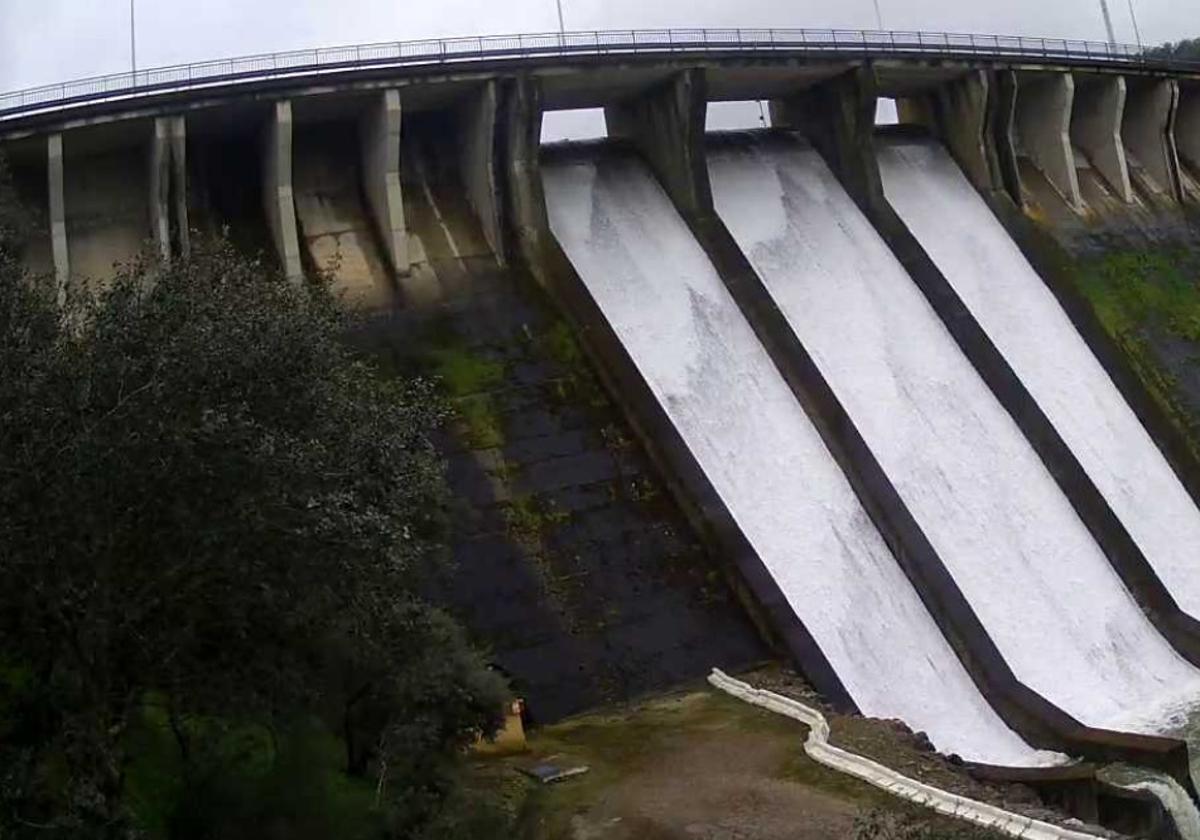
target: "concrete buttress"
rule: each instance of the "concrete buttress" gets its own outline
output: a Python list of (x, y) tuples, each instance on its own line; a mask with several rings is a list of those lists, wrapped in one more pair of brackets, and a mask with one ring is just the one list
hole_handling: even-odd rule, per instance
[(1134, 200), (1121, 131), (1127, 96), (1125, 79), (1119, 76), (1091, 76), (1077, 73), (1075, 77), (1076, 93), (1071, 120), (1070, 134), (1073, 144), (1086, 154), (1094, 167), (1121, 199), (1127, 203)]
[(297, 227), (292, 176), (292, 145), (293, 123), (291, 103), (285, 100), (275, 103), (264, 133), (263, 199), (268, 223), (282, 267), (288, 279), (299, 280), (303, 276)]
[(917, 96), (898, 99), (897, 104), (903, 122), (921, 124), (944, 143), (966, 175), (977, 188), (985, 190), (993, 188), (998, 167), (988, 134), (989, 114), (989, 99), (992, 94), (990, 78), (985, 71), (977, 70), (943, 84), (931, 91)]
[(48, 182), (49, 198), (48, 202), (58, 301), (61, 306), (65, 301), (66, 291), (70, 276), (70, 264), (66, 222), (63, 138), (61, 133), (55, 133), (48, 136)]
[(396, 274), (405, 275), (410, 271), (409, 248), (400, 175), (402, 108), (399, 90), (384, 90), (364, 115), (360, 129), (362, 148), (364, 191), (372, 217), (384, 246), (385, 255)]
[(174, 221), (175, 237), (179, 255), (185, 257), (190, 256), (190, 228), (188, 212), (187, 179), (187, 125), (185, 116), (175, 116), (170, 119), (170, 150), (171, 154), (170, 187), (175, 216)]
[(712, 197), (703, 152), (707, 102), (705, 77), (702, 70), (690, 69), (678, 73), (671, 79), (634, 98), (604, 108), (609, 137), (627, 139), (634, 143), (680, 209), (689, 212), (711, 213)]
[(1015, 121), (1017, 152), (1026, 154), (1051, 184), (1075, 210), (1081, 211), (1083, 206), (1070, 135), (1072, 108), (1075, 92), (1074, 80), (1071, 75), (1064, 73), (1033, 74), (1018, 74)]
[(149, 203), (152, 234), (158, 257), (165, 262), (171, 258), (171, 118), (159, 117), (154, 120), (153, 132), (150, 143), (149, 164)]
[(507, 264), (500, 220), (500, 200), (497, 186), (495, 152), (495, 132), (497, 112), (497, 88), (495, 80), (490, 80), (478, 92), (459, 108), (458, 123), (461, 136), (459, 147), (460, 171), (469, 203), (477, 216), (487, 241), (501, 265)]
[(1177, 165), (1170, 130), (1179, 91), (1176, 82), (1166, 79), (1150, 79), (1129, 82), (1128, 96), (1122, 128), (1122, 138), (1127, 152), (1139, 165), (1152, 182), (1152, 187), (1173, 196), (1178, 196), (1178, 182)]

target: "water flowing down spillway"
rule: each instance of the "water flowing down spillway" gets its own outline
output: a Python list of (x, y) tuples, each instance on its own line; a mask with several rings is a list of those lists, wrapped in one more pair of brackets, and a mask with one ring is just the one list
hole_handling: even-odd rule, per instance
[(842, 473), (672, 203), (641, 161), (628, 155), (591, 150), (557, 149), (543, 152), (544, 183), (551, 226), (583, 282), (735, 520), (865, 715), (902, 718), (914, 728), (926, 731), (941, 750), (985, 763), (1029, 766), (1054, 762), (1058, 757), (1034, 751), (1001, 721), (977, 690), (879, 536)]
[(880, 143), (879, 156), (887, 197), (1023, 382), (1125, 526), (1183, 610), (1200, 618), (1200, 512), (1155, 444), (1040, 277), (943, 148), (927, 141), (895, 139)]
[(1142, 732), (1162, 732), (1179, 720), (1191, 700), (1200, 697), (1200, 673), (1178, 656), (1144, 616), (1031, 446), (965, 357), (928, 302), (816, 152), (789, 135), (727, 137), (712, 141), (709, 163), (717, 209), (794, 330), (816, 362), (1019, 680), (1088, 725)]

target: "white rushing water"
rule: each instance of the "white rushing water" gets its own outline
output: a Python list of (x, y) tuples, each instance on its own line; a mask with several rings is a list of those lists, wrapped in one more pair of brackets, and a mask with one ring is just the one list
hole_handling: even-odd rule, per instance
[(1184, 610), (1200, 618), (1200, 512), (1142, 425), (1044, 283), (942, 147), (927, 142), (891, 140), (880, 145), (880, 163), (888, 198), (1024, 383), (1140, 547), (1152, 566)]
[(1131, 790), (1143, 790), (1152, 793), (1163, 805), (1174, 821), (1182, 840), (1200, 840), (1200, 812), (1185, 788), (1168, 774), (1146, 768), (1120, 764), (1104, 766), (1096, 775), (1103, 781)]
[(713, 486), (862, 711), (871, 716), (902, 719), (927, 733), (940, 750), (985, 763), (1028, 766), (1056, 762), (1060, 757), (1034, 751), (1002, 722), (977, 690), (895, 562), (831, 456), (682, 219), (643, 163), (628, 156), (581, 160), (545, 156), (544, 181), (551, 226), (578, 273)]
[[(718, 211), (830, 384), (1019, 680), (1088, 725), (1143, 732), (1162, 732), (1177, 724), (1192, 698), (1200, 697), (1200, 674), (1176, 654), (1144, 616), (1031, 446), (966, 358), (918, 288), (815, 151), (790, 136), (718, 139), (708, 157)], [(943, 197), (929, 195), (926, 202), (956, 213)]]

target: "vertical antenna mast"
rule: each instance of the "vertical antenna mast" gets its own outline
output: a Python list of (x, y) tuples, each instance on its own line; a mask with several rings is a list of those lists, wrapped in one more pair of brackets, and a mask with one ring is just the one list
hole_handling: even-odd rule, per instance
[(131, 65), (134, 76), (136, 77), (137, 68), (136, 49), (135, 9), (135, 0), (130, 0), (130, 37)]
[(1100, 0), (1100, 2), (1107, 34), (1109, 45), (1115, 45), (1116, 41), (1114, 28), (1110, 12), (1108, 7), (1107, 0)]
[(1128, 0), (1129, 13), (1132, 21), (1139, 50), (1141, 50), (1143, 46), (1142, 39), (1140, 32), (1140, 28), (1137, 20), (1133, 0)]

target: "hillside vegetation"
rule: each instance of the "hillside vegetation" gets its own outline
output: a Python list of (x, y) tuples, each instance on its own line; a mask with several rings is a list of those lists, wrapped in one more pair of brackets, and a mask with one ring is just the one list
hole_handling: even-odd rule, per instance
[(220, 241), (199, 244), (189, 260), (128, 266), (98, 290), (75, 290), (60, 310), (49, 280), (25, 276), (18, 261), (27, 224), (0, 170), (0, 838), (417, 838), (474, 836), (463, 821), (486, 825), (486, 815), (458, 788), (463, 747), (498, 725), (507, 689), (449, 618), (418, 595), (443, 541), (444, 478), (428, 438), (444, 412), (429, 383), (383, 376), (342, 342), (347, 320), (321, 281), (302, 289)]

